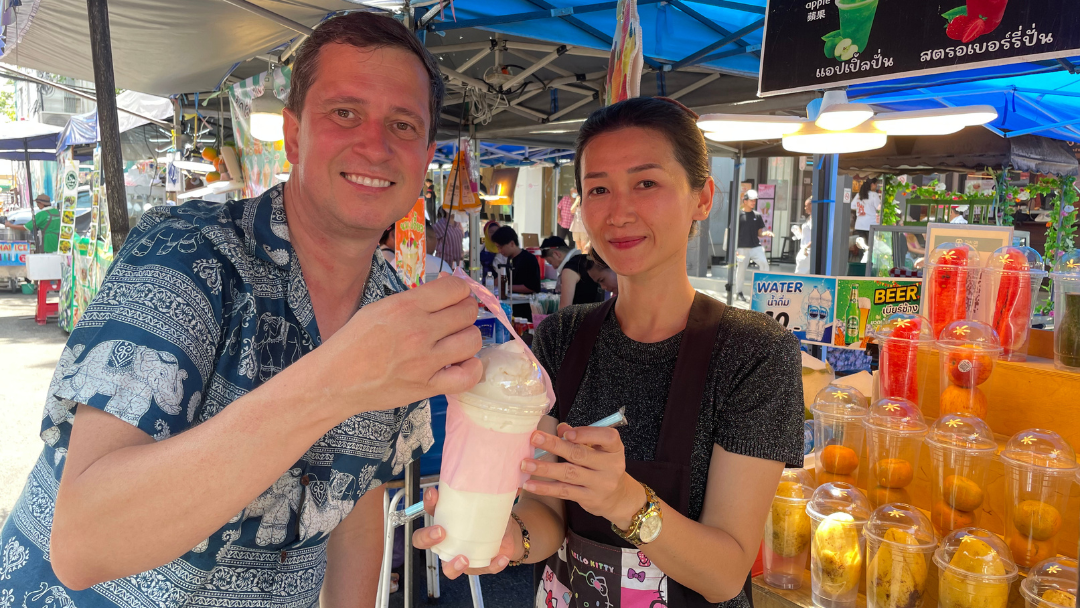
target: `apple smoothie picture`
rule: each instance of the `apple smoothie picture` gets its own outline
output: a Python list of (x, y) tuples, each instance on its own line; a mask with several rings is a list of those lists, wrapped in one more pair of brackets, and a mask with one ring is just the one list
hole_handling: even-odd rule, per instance
[(824, 52), (826, 56), (841, 61), (847, 61), (866, 49), (878, 6), (879, 0), (836, 0), (836, 4), (840, 18), (840, 29), (833, 32), (823, 37), (825, 44)]

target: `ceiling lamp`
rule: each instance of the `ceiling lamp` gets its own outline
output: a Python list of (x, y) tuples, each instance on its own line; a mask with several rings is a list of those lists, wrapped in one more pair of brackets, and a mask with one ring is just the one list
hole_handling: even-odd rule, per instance
[(858, 152), (882, 148), (887, 140), (887, 134), (868, 123), (864, 123), (855, 127), (842, 131), (838, 131), (822, 128), (816, 124), (809, 124), (803, 127), (799, 132), (783, 137), (783, 148), (789, 151), (804, 154), (834, 154)]
[(279, 141), (283, 139), (283, 119), (282, 112), (285, 106), (268, 88), (263, 95), (253, 100), (249, 131), (253, 138), (263, 141)]
[(806, 122), (802, 117), (782, 116), (727, 114), (706, 114), (699, 118), (697, 124), (705, 133), (705, 137), (711, 140), (720, 142), (749, 141), (776, 139), (799, 131)]
[(854, 104), (848, 102), (846, 91), (827, 91), (821, 101), (821, 109), (815, 121), (816, 125), (820, 128), (835, 131), (842, 131), (851, 129), (860, 125), (875, 115), (870, 105), (858, 103)]
[(981, 125), (995, 120), (998, 116), (996, 109), (988, 105), (979, 105), (975, 106), (938, 108), (923, 110), (896, 112), (879, 114), (872, 121), (874, 126), (890, 135), (945, 135), (955, 133), (968, 126)]

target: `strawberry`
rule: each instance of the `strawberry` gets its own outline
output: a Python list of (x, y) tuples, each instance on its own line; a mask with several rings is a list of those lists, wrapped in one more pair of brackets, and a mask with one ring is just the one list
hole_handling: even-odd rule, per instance
[[(948, 24), (946, 31), (947, 36), (951, 39), (958, 40), (962, 40), (969, 27), (973, 18), (965, 14), (961, 14), (953, 18)], [(975, 20), (980, 20), (976, 16)]]
[(980, 18), (977, 17), (973, 19), (964, 32), (961, 41), (966, 44), (974, 40), (988, 31), (987, 22)]

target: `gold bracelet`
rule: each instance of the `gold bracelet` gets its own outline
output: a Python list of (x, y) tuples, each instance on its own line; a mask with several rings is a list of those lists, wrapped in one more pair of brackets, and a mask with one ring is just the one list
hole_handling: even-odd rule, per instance
[(529, 557), (530, 551), (530, 536), (521, 518), (515, 513), (511, 511), (511, 516), (518, 524), (521, 530), (522, 536), (522, 542), (524, 549), (521, 559), (509, 562), (507, 566), (520, 566)]

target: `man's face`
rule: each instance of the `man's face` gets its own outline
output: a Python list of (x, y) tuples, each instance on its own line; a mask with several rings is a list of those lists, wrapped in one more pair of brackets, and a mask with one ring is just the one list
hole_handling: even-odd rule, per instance
[(742, 210), (747, 212), (755, 209), (756, 203), (756, 199), (744, 198), (742, 202)]
[(409, 51), (388, 47), (364, 49), (342, 44), (328, 44), (320, 50), (316, 74), (299, 117), (288, 110), (284, 112), (285, 147), (288, 159), (294, 166), (290, 185), (298, 187), (317, 213), (329, 223), (329, 229), (380, 234), (388, 225), (404, 216), (415, 201), (435, 149), (435, 143), (428, 144), (430, 85), (427, 73), (419, 59)]
[(512, 258), (516, 255), (517, 251), (517, 247), (512, 241), (508, 243), (503, 245), (498, 245), (498, 249), (499, 253), (508, 258)]

